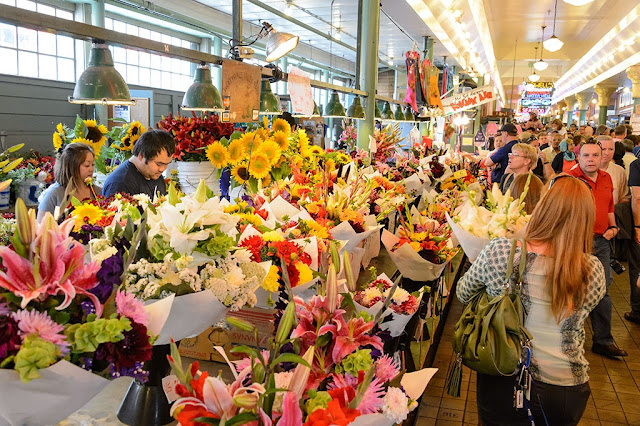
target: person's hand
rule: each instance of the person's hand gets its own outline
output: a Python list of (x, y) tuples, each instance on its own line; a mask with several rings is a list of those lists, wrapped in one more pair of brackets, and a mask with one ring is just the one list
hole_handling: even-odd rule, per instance
[[(611, 229), (607, 229), (603, 234), (603, 237), (608, 240), (610, 240), (614, 238), (617, 234), (618, 233), (618, 229), (616, 228), (609, 228)], [(636, 232), (636, 240), (638, 236), (638, 235)]]

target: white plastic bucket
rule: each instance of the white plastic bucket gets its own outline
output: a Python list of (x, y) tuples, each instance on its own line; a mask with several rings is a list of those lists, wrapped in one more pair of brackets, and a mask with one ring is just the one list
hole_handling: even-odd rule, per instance
[(10, 204), (10, 189), (8, 188), (3, 191), (0, 191), (0, 210), (6, 210), (9, 208)]
[(41, 183), (35, 179), (27, 179), (26, 181), (22, 182), (17, 185), (17, 192), (16, 197), (21, 198), (24, 202), (26, 206), (30, 207), (34, 207), (39, 205), (38, 199), (42, 191), (42, 183)]
[(187, 195), (195, 193), (201, 179), (204, 179), (207, 186), (213, 191), (215, 195), (220, 195), (219, 180), (217, 176), (217, 169), (209, 162), (188, 162), (178, 161), (177, 163), (178, 176), (181, 189)]

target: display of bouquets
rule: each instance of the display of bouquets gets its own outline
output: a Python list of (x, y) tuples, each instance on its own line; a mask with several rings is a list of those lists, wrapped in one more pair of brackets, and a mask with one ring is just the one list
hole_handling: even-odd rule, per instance
[(0, 246), (8, 246), (10, 243), (9, 238), (15, 234), (16, 228), (16, 221), (14, 215), (6, 213), (0, 215)]
[(384, 317), (391, 315), (390, 320), (382, 322), (379, 327), (383, 330), (389, 330), (391, 337), (397, 337), (401, 335), (409, 321), (418, 310), (423, 293), (429, 289), (425, 286), (422, 290), (410, 293), (398, 286), (394, 288), (394, 284), (385, 273), (378, 275), (375, 268), (371, 268), (372, 277), (363, 287), (363, 289), (351, 294), (357, 311), (359, 312), (363, 310), (373, 317), (377, 316), (384, 308), (386, 299), (390, 297), (390, 302), (381, 315)]
[(472, 191), (455, 216), (447, 218), (452, 230), (467, 256), (471, 262), (475, 261), (479, 253), (493, 238), (500, 237), (510, 238), (516, 236), (523, 231), (530, 218), (526, 213), (523, 202), (528, 190), (528, 181), (520, 199), (512, 199), (509, 189), (504, 195), (500, 190), (498, 184), (494, 183), (492, 190), (486, 192), (484, 203), (480, 206), (476, 200), (476, 194)]
[(54, 148), (57, 153), (61, 152), (67, 144), (74, 143), (83, 143), (92, 147), (95, 157), (100, 156), (103, 147), (107, 141), (108, 129), (103, 125), (98, 123), (94, 120), (89, 119), (84, 120), (77, 115), (75, 124), (73, 128), (68, 127), (62, 123), (58, 124), (52, 138)]
[(401, 137), (401, 131), (398, 123), (390, 124), (380, 129), (376, 129), (370, 137), (375, 143), (375, 149), (371, 148), (372, 154), (372, 159), (376, 162), (385, 163), (394, 157), (400, 144), (404, 138)]
[(30, 150), (30, 152), (23, 155), (23, 161), (18, 164), (15, 168), (7, 173), (7, 178), (12, 180), (12, 187), (17, 188), (18, 185), (32, 179), (37, 181), (41, 187), (50, 184), (53, 180), (53, 167), (56, 160), (48, 156), (43, 156), (37, 151)]
[[(381, 352), (383, 342), (374, 330), (374, 320), (364, 318), (366, 314), (353, 316), (340, 306), (343, 299), (338, 293), (335, 269), (331, 265), (322, 296), (316, 295), (308, 303), (296, 297), (292, 302), (280, 301), (274, 336), (269, 341), (267, 350), (260, 351), (248, 346), (240, 346), (230, 350), (234, 354), (243, 354), (247, 357), (236, 362), (232, 369), (235, 380), (228, 385), (219, 377), (211, 377), (199, 371), (197, 362), (183, 370), (176, 348), (172, 348), (170, 361), (180, 384), (175, 388), (178, 398), (172, 408), (173, 417), (182, 424), (195, 424), (213, 421), (227, 424), (268, 425), (299, 425), (358, 424), (390, 425), (402, 422), (417, 405), (417, 401), (437, 369), (429, 369), (403, 374), (397, 362)], [(252, 325), (233, 318), (229, 322), (250, 332), (255, 331)]]
[(106, 382), (102, 377), (112, 378), (130, 376), (145, 380), (142, 364), (151, 357), (151, 337), (148, 329), (149, 319), (144, 313), (142, 302), (119, 291), (103, 305), (92, 291), (99, 283), (96, 273), (101, 266), (95, 262), (87, 262), (84, 248), (69, 236), (76, 218), (69, 218), (58, 225), (49, 212), (39, 224), (35, 219), (35, 210), (27, 210), (21, 199), (16, 206), (16, 233), (11, 238), (11, 247), (0, 247), (0, 256), (3, 268), (0, 272), (0, 286), (4, 291), (0, 296), (0, 327), (3, 337), (0, 342), (0, 411), (9, 424), (46, 424), (57, 423), (82, 406), (105, 386)]
[(448, 224), (439, 222), (426, 216), (426, 211), (420, 212), (413, 207), (410, 211), (406, 206), (400, 214), (400, 224), (395, 235), (385, 230), (383, 232), (382, 241), (393, 262), (404, 277), (417, 281), (428, 281), (437, 279), (448, 263), (457, 253), (451, 241), (451, 230)]
[(348, 122), (345, 120), (343, 120), (342, 125), (343, 130), (338, 140), (338, 147), (342, 149), (346, 152), (355, 152), (357, 145), (357, 127), (354, 121)]
[(24, 147), (23, 143), (12, 146), (8, 148), (0, 154), (0, 192), (7, 190), (10, 186), (12, 181), (8, 174), (10, 172), (17, 167), (23, 161), (23, 157), (15, 158), (11, 155)]
[(107, 133), (109, 146), (100, 151), (100, 155), (95, 158), (95, 165), (97, 171), (106, 175), (110, 173), (119, 165), (126, 161), (131, 155), (132, 150), (136, 142), (147, 129), (138, 121), (128, 122), (123, 119), (112, 119), (112, 121), (122, 124), (119, 126), (115, 126)]

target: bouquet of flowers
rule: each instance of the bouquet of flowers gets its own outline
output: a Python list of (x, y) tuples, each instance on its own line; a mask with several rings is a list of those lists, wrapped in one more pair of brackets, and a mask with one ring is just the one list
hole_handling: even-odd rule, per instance
[(5, 213), (5, 214), (0, 215), (0, 246), (8, 246), (10, 243), (10, 237), (14, 235), (16, 230), (16, 221), (13, 214), (9, 214)]
[(35, 219), (35, 210), (28, 211), (20, 199), (16, 206), (17, 232), (10, 239), (12, 247), (0, 247), (3, 269), (0, 273), (0, 287), (6, 291), (0, 295), (0, 326), (3, 336), (0, 346), (0, 373), (3, 397), (0, 403), (3, 417), (21, 424), (27, 419), (36, 423), (49, 423), (61, 420), (84, 404), (105, 386), (103, 380), (87, 375), (87, 371), (111, 378), (128, 375), (145, 381), (145, 373), (142, 369), (143, 362), (151, 358), (150, 324), (140, 301), (119, 292), (104, 305), (92, 291), (99, 283), (97, 276), (100, 266), (97, 262), (85, 263), (85, 249), (69, 236), (76, 219), (70, 218), (58, 225), (49, 213), (39, 225)]
[(448, 219), (449, 223), (467, 256), (472, 263), (482, 249), (492, 238), (501, 237), (512, 237), (523, 231), (529, 219), (524, 208), (523, 200), (526, 195), (527, 188), (519, 199), (514, 200), (510, 195), (509, 190), (503, 195), (499, 189), (498, 184), (494, 183), (492, 190), (486, 193), (484, 205), (478, 205), (475, 200), (474, 194), (470, 192), (468, 200), (462, 206), (456, 216)]
[[(232, 349), (232, 353), (246, 355), (232, 367), (235, 379), (229, 386), (221, 379), (198, 371), (198, 364), (193, 364), (184, 370), (174, 347), (169, 361), (180, 382), (176, 389), (178, 397), (172, 408), (173, 415), (181, 424), (218, 419), (226, 423), (264, 425), (303, 425), (349, 424), (360, 421), (364, 424), (390, 425), (402, 422), (417, 405), (417, 401), (436, 369), (429, 369), (403, 374), (397, 362), (387, 355), (382, 355), (382, 340), (374, 330), (375, 323), (364, 314), (350, 315), (341, 305), (343, 298), (338, 294), (335, 266), (331, 264), (324, 288), (324, 296), (315, 295), (308, 303), (298, 298), (288, 303), (281, 301), (274, 338), (270, 340), (268, 350), (260, 351), (246, 345)], [(250, 332), (255, 330), (252, 325), (235, 318), (228, 318), (229, 322)]]
[(402, 138), (398, 123), (392, 125), (388, 125), (380, 130), (376, 129), (371, 137), (375, 143), (375, 149), (372, 148), (373, 158), (376, 162), (385, 163), (389, 160), (394, 157), (397, 148), (404, 138)]
[(12, 158), (11, 154), (18, 151), (24, 147), (24, 144), (18, 144), (12, 146), (8, 148), (0, 154), (0, 192), (7, 190), (10, 186), (12, 181), (8, 174), (10, 172), (18, 166), (22, 162), (23, 158)]
[(96, 170), (101, 173), (108, 174), (112, 172), (116, 167), (128, 159), (131, 155), (132, 150), (136, 142), (146, 130), (145, 126), (138, 121), (128, 122), (122, 119), (114, 119), (113, 121), (122, 123), (122, 125), (113, 127), (107, 134), (110, 143), (107, 150), (101, 150), (100, 154), (95, 160)]
[(68, 143), (83, 143), (92, 147), (96, 157), (100, 156), (101, 150), (107, 141), (108, 129), (103, 125), (98, 123), (94, 120), (89, 119), (84, 120), (77, 115), (74, 127), (70, 128), (60, 122), (56, 127), (56, 130), (53, 134), (53, 145), (56, 152), (60, 153)]
[(157, 123), (157, 127), (165, 130), (172, 134), (176, 143), (174, 159), (182, 161), (207, 161), (211, 154), (212, 146), (218, 141), (223, 138), (229, 138), (234, 130), (233, 124), (220, 122), (216, 114), (197, 116), (193, 112), (191, 117), (181, 116), (180, 115), (174, 116), (170, 114)]

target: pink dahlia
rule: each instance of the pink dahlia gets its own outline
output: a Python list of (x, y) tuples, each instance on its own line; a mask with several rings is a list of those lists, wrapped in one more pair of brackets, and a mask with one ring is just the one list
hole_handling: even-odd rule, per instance
[(12, 314), (13, 319), (18, 322), (19, 333), (23, 340), (29, 335), (35, 334), (43, 339), (59, 346), (64, 354), (68, 349), (69, 344), (66, 340), (66, 336), (62, 334), (63, 330), (63, 326), (53, 321), (47, 313), (35, 311), (20, 310)]
[(126, 317), (139, 324), (146, 326), (148, 325), (149, 318), (147, 313), (144, 309), (143, 302), (135, 297), (135, 295), (126, 293), (121, 291), (117, 291), (116, 296), (116, 309), (119, 315)]
[(381, 357), (375, 362), (375, 377), (384, 383), (393, 379), (398, 375), (400, 370), (397, 362), (390, 357), (386, 354)]

